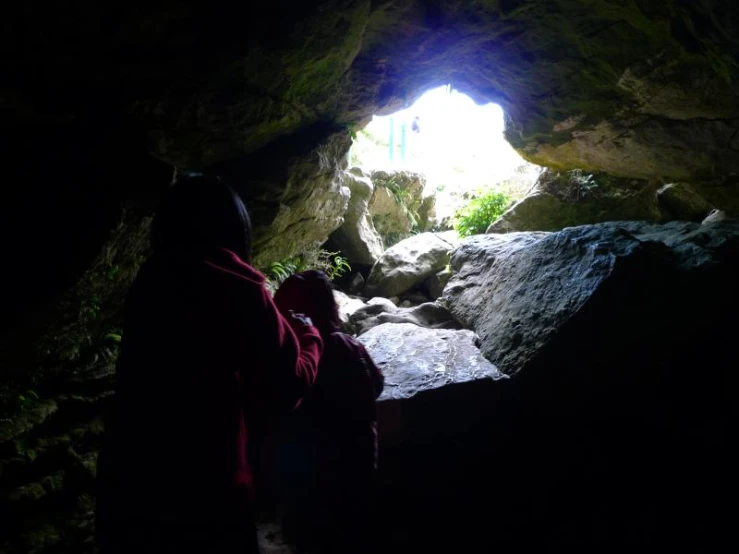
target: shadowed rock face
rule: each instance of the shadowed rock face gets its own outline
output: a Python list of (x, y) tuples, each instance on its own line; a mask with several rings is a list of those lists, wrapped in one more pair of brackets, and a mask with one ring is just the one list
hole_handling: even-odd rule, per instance
[(361, 175), (361, 170), (357, 170), (360, 176), (346, 171), (342, 173), (342, 182), (351, 192), (348, 209), (344, 215), (344, 222), (341, 227), (332, 233), (330, 237), (331, 248), (340, 250), (351, 264), (367, 265), (372, 266), (381, 255), (384, 250), (381, 237), (376, 230), (368, 210), (368, 206), (374, 190), (372, 181), (368, 177)]
[[(3, 79), (0, 87), (4, 196), (0, 233), (6, 263), (0, 355), (3, 409), (17, 408), (28, 388), (41, 396), (26, 412), (58, 404), (50, 425), (29, 432), (29, 443), (2, 442), (3, 495), (18, 492), (19, 501), (44, 493), (44, 512), (12, 508), (23, 528), (13, 526), (12, 553), (57, 548), (76, 529), (77, 539), (64, 545), (81, 552), (88, 546), (91, 479), (84, 473), (95, 450), (99, 427), (93, 423), (111, 386), (106, 338), (118, 323), (123, 294), (146, 250), (146, 223), (176, 167), (222, 174), (246, 199), (254, 218), (257, 261), (269, 263), (320, 241), (340, 225), (347, 202), (336, 174), (343, 170), (352, 132), (376, 113), (387, 114), (410, 103), (426, 89), (447, 82), (481, 102), (499, 101), (509, 116), (507, 137), (527, 159), (556, 168), (602, 171), (629, 178), (709, 183), (699, 191), (718, 209), (736, 202), (739, 170), (737, 67), (739, 17), (733, 0), (617, 1), (613, 0), (381, 1), (360, 0), (184, 3), (150, 3), (133, 8), (129, 3), (80, 1), (57, 5), (16, 2), (4, 8), (1, 41)], [(716, 348), (707, 347), (710, 328), (692, 322), (675, 335), (696, 367), (713, 367), (728, 335), (716, 332)], [(710, 295), (701, 268), (670, 288), (670, 303), (695, 311), (700, 302), (719, 307), (724, 299)], [(443, 463), (424, 475), (431, 483), (454, 459), (476, 463), (452, 445), (440, 456), (437, 448), (417, 443), (417, 462), (434, 455)], [(677, 460), (695, 461), (682, 450), (713, 454), (709, 444), (686, 441), (669, 450)], [(546, 458), (557, 427), (531, 425), (545, 438), (530, 460)], [(522, 467), (541, 482), (557, 475), (522, 456)], [(472, 405), (463, 383), (450, 388), (465, 391), (448, 404), (458, 411)], [(645, 360), (658, 365), (657, 346), (644, 340)], [(470, 429), (467, 444), (478, 444), (488, 428)], [(714, 428), (705, 417), (699, 430), (684, 416), (686, 433)], [(693, 321), (720, 321), (720, 308)], [(587, 350), (591, 362), (602, 345), (594, 342)], [(627, 462), (618, 452), (599, 451), (600, 455)], [(650, 447), (648, 430), (642, 430), (639, 446)], [(651, 245), (659, 261), (666, 248)], [(488, 398), (475, 386), (480, 407)], [(709, 401), (699, 406), (713, 418)], [(422, 401), (430, 415), (437, 405)], [(578, 445), (573, 434), (563, 444)], [(438, 513), (428, 513), (428, 521), (438, 521)], [(672, 493), (661, 476), (662, 492)]]
[[(668, 330), (674, 328), (676, 313), (688, 325), (689, 317), (705, 319), (711, 314), (722, 315), (722, 310), (710, 302), (697, 300), (714, 294), (730, 303), (737, 297), (730, 287), (722, 290), (733, 279), (739, 252), (739, 228), (734, 220), (708, 225), (675, 222), (664, 225), (630, 222), (618, 222), (571, 228), (555, 233), (518, 233), (474, 237), (465, 241), (452, 255), (451, 262), (456, 273), (445, 290), (445, 297), (452, 312), (460, 321), (480, 334), (483, 354), (509, 375), (542, 365), (587, 367), (589, 363), (604, 363), (599, 359), (621, 342), (639, 344), (633, 328), (651, 329), (653, 347), (670, 338)], [(606, 333), (618, 320), (624, 322), (617, 335)], [(552, 359), (555, 352), (561, 359)]]
[[(464, 2), (460, 0), (379, 2), (367, 0), (302, 1), (299, 8), (284, 0), (263, 4), (218, 2), (194, 6), (180, 2), (145, 5), (137, 9), (82, 0), (67, 8), (10, 6), (4, 16), (10, 30), (1, 37), (5, 78), (0, 86), (0, 113), (10, 145), (5, 151), (7, 181), (34, 193), (13, 195), (13, 213), (23, 214), (55, 194), (78, 198), (79, 205), (117, 205), (130, 199), (131, 186), (109, 187), (110, 176), (132, 163), (132, 150), (139, 148), (168, 164), (223, 173), (249, 198), (263, 261), (287, 256), (325, 237), (341, 223), (342, 203), (325, 199), (339, 189), (332, 174), (343, 167), (351, 132), (373, 115), (404, 107), (430, 87), (448, 82), (480, 102), (499, 101), (509, 116), (507, 136), (528, 159), (560, 169), (599, 170), (630, 177), (687, 181), (718, 178), (713, 197), (736, 196), (736, 186), (729, 191), (721, 179), (738, 174), (736, 76), (738, 15), (730, 0), (710, 1), (675, 0), (662, 2), (597, 0), (593, 2), (519, 0)], [(89, 262), (82, 249), (70, 248), (54, 271), (60, 273)], [(50, 236), (60, 222), (40, 217), (38, 235)], [(111, 229), (115, 218), (101, 219), (97, 236)], [(18, 217), (4, 219), (8, 231), (19, 227)], [(71, 176), (93, 176), (90, 187)], [(50, 167), (65, 168), (58, 177), (47, 174)], [(161, 189), (149, 186), (155, 204)]]
[[(735, 285), (739, 274), (739, 229), (735, 221), (710, 224), (674, 223), (663, 225), (628, 222), (584, 226), (553, 233), (517, 233), (469, 238), (453, 254), (452, 263), (457, 272), (445, 294), (452, 312), (480, 333), (482, 353), (511, 378), (451, 384), (396, 402), (380, 403), (386, 431), (381, 472), (386, 499), (383, 531), (396, 552), (423, 544), (424, 551), (553, 552), (635, 551), (657, 543), (681, 551), (719, 550), (732, 531), (722, 501), (729, 497), (736, 459), (730, 439), (736, 434), (736, 349), (733, 339), (739, 300)], [(443, 527), (433, 516), (443, 512)], [(388, 339), (383, 348), (396, 348)]]
[[(3, 38), (6, 52), (15, 53), (5, 87), (4, 107), (22, 121), (52, 121), (65, 125), (73, 114), (128, 113), (152, 152), (178, 166), (199, 167), (240, 156), (318, 121), (354, 122), (401, 107), (431, 86), (449, 82), (481, 101), (499, 101), (510, 115), (509, 138), (532, 158), (572, 168), (599, 169), (628, 175), (684, 179), (699, 174), (725, 174), (736, 170), (734, 156), (737, 109), (735, 85), (737, 45), (734, 38), (739, 21), (730, 1), (617, 2), (605, 0), (590, 2), (515, 0), (467, 3), (459, 0), (382, 2), (343, 0), (302, 2), (300, 9), (279, 0), (268, 5), (236, 6), (223, 2), (197, 8), (177, 3), (128, 12), (83, 1), (66, 13), (12, 9), (7, 20), (19, 24)], [(36, 93), (23, 96), (14, 77), (33, 75), (26, 83)]]

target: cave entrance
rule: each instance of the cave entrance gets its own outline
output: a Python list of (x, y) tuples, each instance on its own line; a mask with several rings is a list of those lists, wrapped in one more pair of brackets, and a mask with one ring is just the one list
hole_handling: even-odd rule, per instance
[(508, 195), (512, 201), (520, 200), (532, 187), (541, 170), (539, 166), (526, 162), (504, 138), (505, 116), (503, 109), (497, 104), (478, 105), (468, 96), (454, 89), (450, 84), (426, 91), (413, 105), (390, 115), (375, 116), (367, 126), (356, 134), (350, 153), (350, 165), (360, 167), (366, 171), (407, 171), (422, 174), (426, 182), (426, 194), (436, 194), (437, 218), (448, 218), (471, 198), (491, 190)]

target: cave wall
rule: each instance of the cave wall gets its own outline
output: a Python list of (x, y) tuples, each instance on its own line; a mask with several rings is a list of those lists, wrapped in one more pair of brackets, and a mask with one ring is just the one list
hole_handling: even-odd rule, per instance
[[(342, 0), (301, 2), (299, 8), (284, 0), (255, 5), (217, 1), (203, 6), (177, 1), (136, 6), (121, 2), (103, 4), (79, 0), (63, 7), (31, 3), (8, 6), (2, 41), (4, 80), (0, 88), (0, 116), (13, 148), (4, 151), (15, 183), (8, 204), (27, 211), (39, 195), (78, 195), (76, 206), (118, 204), (122, 192), (110, 190), (109, 173), (85, 187), (49, 175), (61, 159), (68, 175), (91, 173), (101, 154), (84, 149), (103, 150), (111, 168), (129, 166), (129, 156), (120, 144), (145, 149), (156, 159), (180, 168), (222, 171), (222, 165), (243, 162), (232, 181), (254, 204), (257, 241), (273, 252), (262, 257), (285, 256), (287, 249), (271, 248), (269, 236), (287, 232), (307, 240), (284, 241), (295, 250), (322, 238), (340, 221), (343, 203), (325, 199), (341, 189), (327, 175), (343, 165), (343, 143), (374, 114), (388, 113), (409, 105), (428, 88), (448, 82), (479, 102), (498, 101), (508, 113), (507, 139), (529, 160), (558, 169), (600, 171), (631, 178), (719, 183), (712, 188), (721, 197), (724, 178), (739, 174), (739, 108), (736, 85), (739, 17), (730, 0), (630, 0), (498, 0), (466, 2), (459, 0)], [(315, 195), (309, 202), (328, 209), (317, 233), (306, 232), (319, 209), (290, 207)], [(248, 165), (267, 159), (274, 167), (271, 175), (254, 176)], [(126, 136), (104, 148), (105, 137)], [(316, 200), (316, 187), (326, 193)], [(55, 152), (61, 145), (70, 155)]]
[[(70, 480), (81, 488), (65, 488), (58, 472), (76, 474), (95, 443), (62, 439), (49, 451), (46, 440), (92, 426), (110, 386), (110, 365), (104, 355), (120, 322), (121, 300), (146, 250), (147, 221), (171, 180), (173, 167), (221, 174), (245, 196), (254, 217), (257, 263), (264, 264), (319, 242), (340, 225), (347, 199), (335, 172), (344, 168), (351, 136), (374, 114), (386, 114), (409, 105), (427, 89), (449, 83), (479, 102), (498, 101), (507, 112), (507, 137), (525, 158), (558, 170), (581, 169), (652, 181), (680, 180), (711, 191), (713, 205), (736, 203), (736, 177), (739, 172), (739, 106), (737, 99), (739, 15), (731, 0), (476, 0), (342, 0), (235, 4), (221, 0), (198, 4), (175, 0), (159, 3), (73, 1), (55, 6), (33, 1), (5, 6), (0, 44), (0, 122), (4, 138), (0, 234), (5, 263), (0, 342), (2, 497), (25, 501), (40, 491), (56, 512), (79, 505), (88, 518), (89, 479)], [(38, 537), (35, 526), (13, 531), (13, 549), (31, 551), (17, 536)], [(52, 546), (64, 538), (63, 525), (44, 535)], [(75, 377), (96, 369), (77, 389)]]

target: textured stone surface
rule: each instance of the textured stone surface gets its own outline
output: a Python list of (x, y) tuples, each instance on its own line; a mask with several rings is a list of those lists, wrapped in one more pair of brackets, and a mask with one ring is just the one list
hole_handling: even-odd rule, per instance
[[(731, 37), (738, 15), (722, 2), (617, 3), (601, 0), (586, 5), (558, 0), (544, 3), (532, 0), (470, 5), (453, 0), (427, 8), (414, 1), (372, 4), (367, 0), (308, 2), (300, 9), (289, 9), (281, 0), (268, 6), (154, 7), (117, 19), (113, 29), (50, 14), (34, 21), (40, 32), (29, 37), (36, 81), (59, 89), (86, 76), (86, 85), (119, 100), (145, 128), (147, 142), (158, 155), (179, 165), (201, 166), (258, 149), (275, 138), (320, 120), (354, 121), (402, 107), (431, 83), (451, 82), (480, 101), (499, 101), (512, 117), (508, 136), (536, 156), (547, 143), (554, 146), (548, 158), (566, 166), (630, 172), (683, 179), (686, 173), (726, 173), (733, 165), (731, 134), (738, 116), (734, 86), (736, 45)], [(95, 75), (89, 73), (89, 44), (103, 55), (130, 46), (149, 64), (135, 66), (125, 55), (118, 63), (100, 64)], [(61, 74), (52, 37), (76, 36), (83, 31), (88, 41), (65, 50), (65, 72)], [(33, 114), (44, 100), (9, 96), (8, 106), (20, 105)], [(680, 155), (697, 144), (712, 145), (697, 156)], [(105, 20), (106, 8), (88, 9), (92, 21)], [(77, 110), (86, 108), (81, 99), (69, 99)], [(165, 45), (180, 54), (174, 62)], [(708, 162), (720, 158), (724, 162), (711, 168)], [(23, 19), (21, 12), (8, 17)]]
[(376, 301), (354, 310), (349, 316), (349, 320), (352, 331), (358, 335), (363, 334), (377, 326), (387, 323), (407, 323), (423, 327), (435, 329), (460, 329), (461, 326), (447, 308), (437, 303), (431, 302), (425, 302), (413, 307), (410, 303), (406, 306), (403, 302), (397, 307), (389, 301), (377, 302), (381, 299), (373, 299)]
[(452, 384), (483, 379), (502, 379), (507, 378), (481, 355), (475, 344), (475, 334), (468, 330), (428, 329), (407, 323), (388, 323), (376, 326), (358, 339), (363, 343), (375, 362), (385, 375), (385, 389), (378, 401), (405, 399), (426, 391)]
[[(689, 182), (724, 175), (736, 175), (739, 171), (739, 157), (734, 155), (739, 149), (739, 139), (735, 133), (739, 120), (736, 116), (725, 120), (682, 119), (677, 120), (647, 116), (634, 116), (612, 120), (605, 120), (584, 129), (571, 132), (569, 140), (559, 145), (541, 142), (529, 143), (520, 150), (521, 154), (531, 162), (560, 170), (566, 170), (576, 167), (589, 171), (604, 171), (621, 177), (644, 179), (662, 178)], [(720, 167), (711, 166), (711, 160), (719, 157), (722, 161)]]
[[(168, 183), (141, 176), (151, 170), (140, 160), (145, 147), (156, 159), (185, 168), (208, 168), (219, 173), (218, 163), (242, 159), (248, 167), (234, 176), (234, 182), (249, 199), (266, 259), (301, 247), (300, 237), (317, 240), (340, 221), (340, 203), (309, 210), (299, 206), (315, 192), (301, 176), (290, 177), (283, 169), (324, 142), (331, 132), (343, 132), (346, 152), (351, 133), (374, 113), (389, 113), (408, 104), (429, 86), (449, 82), (479, 102), (498, 101), (509, 115), (508, 138), (528, 156), (564, 169), (580, 168), (688, 182), (737, 174), (736, 42), (737, 12), (729, 3), (679, 0), (664, 3), (596, 1), (585, 4), (562, 0), (473, 3), (451, 0), (424, 7), (418, 2), (372, 3), (367, 0), (330, 0), (302, 3), (300, 10), (282, 0), (263, 5), (246, 3), (192, 6), (179, 3), (148, 6), (125, 14), (85, 0), (69, 10), (27, 11), (20, 4), (10, 7), (4, 17), (13, 32), (1, 36), (7, 61), (0, 95), (5, 134), (12, 138), (5, 152), (7, 182), (23, 183), (10, 192), (5, 204), (13, 207), (0, 236), (11, 237), (35, 210), (39, 234), (84, 247), (48, 253), (42, 265), (24, 240), (10, 245), (9, 257), (19, 259), (13, 285), (23, 289), (23, 312), (29, 303), (40, 306), (83, 274), (101, 246), (99, 238), (115, 226), (114, 212), (135, 188), (153, 190)], [(327, 175), (316, 194), (324, 198), (334, 176)], [(716, 194), (739, 197), (733, 187), (716, 187)], [(96, 218), (91, 225), (73, 225), (94, 211)], [(254, 166), (273, 167), (273, 175), (259, 175)], [(281, 242), (289, 249), (277, 247), (277, 233), (291, 237)], [(338, 156), (319, 154), (338, 167)], [(330, 208), (324, 221), (318, 208)]]
[[(709, 294), (708, 290), (694, 290), (699, 283), (705, 288), (724, 285), (736, 269), (739, 251), (739, 226), (735, 221), (704, 225), (677, 222), (664, 225), (624, 222), (571, 228), (555, 233), (512, 233), (508, 235), (487, 235), (468, 239), (453, 253), (451, 261), (455, 274), (445, 290), (445, 299), (455, 317), (481, 335), (483, 353), (507, 373), (516, 373), (530, 364), (566, 365), (581, 343), (590, 344), (606, 321), (628, 321), (632, 318), (624, 311), (633, 301), (652, 291), (653, 295), (640, 311), (655, 319), (639, 321), (639, 326), (664, 327), (680, 308), (676, 305), (662, 311), (655, 307), (673, 303), (672, 292), (686, 286), (681, 303), (690, 300), (687, 296)], [(610, 352), (623, 340), (625, 344), (635, 339), (634, 328), (627, 324), (618, 335), (597, 338), (602, 352)], [(730, 290), (712, 290), (711, 294), (737, 295)], [(564, 359), (551, 359), (555, 352)], [(705, 306), (707, 313), (715, 307)]]
[(46, 392), (24, 411), (26, 423), (22, 430), (10, 423), (0, 424), (0, 510), (4, 515), (4, 523), (0, 537), (3, 552), (16, 553), (54, 551), (94, 552), (93, 529), (96, 457), (102, 440), (103, 426), (101, 414), (109, 402), (114, 383), (112, 366), (101, 357), (97, 364), (88, 359), (81, 360), (91, 365), (64, 383), (58, 381), (53, 396), (45, 396)]
[[(503, 534), (487, 540), (479, 534), (474, 541), (489, 540), (502, 551), (535, 551), (568, 544), (578, 551), (640, 549), (657, 541), (676, 550), (715, 550), (730, 536), (727, 517), (714, 492), (733, 480), (736, 458), (730, 438), (736, 434), (736, 314), (739, 309), (739, 223), (727, 221), (704, 225), (676, 221), (662, 225), (634, 222), (610, 223), (572, 228), (555, 233), (517, 233), (471, 237), (451, 257), (456, 273), (446, 290), (452, 311), (480, 334), (483, 354), (511, 377), (499, 397), (488, 391), (497, 406), (455, 457), (474, 449), (482, 432), (490, 449), (453, 467), (470, 475), (455, 487), (446, 501), (456, 504), (494, 499), (483, 518)], [(529, 533), (531, 522), (536, 522), (538, 534)], [(495, 467), (486, 480), (485, 468)], [(414, 492), (422, 491), (420, 479)]]
[(370, 201), (369, 211), (376, 228), (382, 237), (386, 247), (392, 246), (413, 232), (429, 230), (434, 221), (435, 213), (435, 195), (424, 195), (426, 181), (422, 174), (405, 171), (372, 171), (370, 175), (376, 189)]
[(267, 266), (270, 262), (291, 258), (306, 248), (323, 244), (330, 234), (342, 225), (349, 202), (350, 190), (343, 186), (342, 172), (346, 167), (345, 153), (351, 142), (347, 132), (324, 126), (315, 126), (300, 134), (278, 141), (254, 155), (245, 156), (237, 160), (212, 167), (208, 170), (221, 176), (235, 187), (245, 200), (252, 220), (253, 232), (254, 264), (259, 267)]
[(658, 204), (656, 193), (660, 183), (633, 179), (617, 179), (604, 174), (589, 174), (578, 171), (560, 173), (549, 170), (542, 173), (533, 189), (520, 201), (515, 204), (487, 228), (489, 233), (504, 233), (518, 231), (556, 231), (566, 227), (610, 221), (629, 220), (638, 220), (659, 222), (670, 217), (661, 210)]
[(410, 233), (412, 226), (412, 222), (408, 215), (407, 210), (390, 189), (383, 187), (376, 187), (371, 199), (369, 210), (374, 225), (382, 237)]
[[(737, 174), (736, 41), (732, 39), (739, 17), (728, 1), (618, 2), (599, 0), (585, 4), (563, 0), (467, 3), (451, 0), (424, 7), (417, 1), (371, 3), (367, 0), (328, 0), (302, 3), (300, 10), (282, 0), (263, 5), (250, 3), (192, 6), (179, 3), (149, 6), (123, 14), (85, 0), (66, 11), (54, 9), (30, 12), (19, 5), (10, 7), (4, 17), (12, 31), (1, 38), (7, 56), (0, 105), (6, 135), (14, 138), (6, 151), (8, 182), (27, 183), (7, 199), (18, 218), (2, 218), (7, 230), (18, 229), (40, 194), (55, 210), (63, 200), (65, 219), (44, 207), (42, 235), (50, 235), (91, 210), (100, 215), (127, 198), (126, 192), (141, 185), (135, 151), (146, 148), (157, 158), (180, 167), (204, 168), (252, 154), (278, 168), (291, 160), (290, 148), (266, 148), (290, 137), (306, 136), (312, 149), (322, 141), (311, 129), (324, 124), (349, 134), (375, 113), (387, 113), (410, 104), (426, 87), (449, 82), (479, 102), (497, 101), (507, 110), (510, 124), (506, 135), (529, 157), (565, 169), (606, 170), (631, 176), (689, 182)], [(278, 198), (297, 182), (286, 179), (255, 179), (244, 184), (251, 198), (268, 197), (255, 219), (267, 230), (281, 203), (289, 207), (298, 200), (294, 192)], [(59, 254), (51, 283), (71, 272), (77, 278), (94, 255), (83, 250)], [(28, 268), (17, 280), (28, 283), (39, 267)], [(133, 174), (111, 186), (123, 169)], [(312, 189), (298, 187), (303, 199)], [(71, 243), (79, 237), (62, 234)]]
[(366, 283), (365, 294), (372, 296), (376, 295), (388, 297), (399, 295), (425, 280), (429, 276), (443, 269), (448, 263), (448, 256), (456, 240), (454, 231), (446, 233), (424, 233), (416, 235), (404, 240), (385, 251), (383, 255), (373, 267)]
[(342, 226), (331, 234), (330, 239), (333, 248), (340, 250), (350, 263), (355, 264), (373, 265), (382, 254), (384, 249), (381, 238), (375, 229), (368, 211), (369, 201), (373, 194), (374, 188), (369, 178), (355, 175), (345, 171), (342, 175), (343, 184), (351, 191), (351, 195)]

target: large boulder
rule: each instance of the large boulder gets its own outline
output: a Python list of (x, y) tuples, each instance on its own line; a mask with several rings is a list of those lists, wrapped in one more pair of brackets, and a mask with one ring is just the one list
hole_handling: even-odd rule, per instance
[(404, 171), (373, 171), (370, 175), (375, 189), (369, 204), (369, 211), (375, 227), (384, 240), (386, 246), (391, 246), (409, 235), (412, 231), (425, 231), (429, 229), (433, 222), (435, 215), (435, 195), (424, 195), (425, 179), (421, 174)]
[[(358, 338), (385, 376), (384, 390), (379, 399), (378, 412), (381, 445), (388, 447), (402, 446), (405, 441), (426, 440), (441, 432), (464, 434), (472, 427), (476, 416), (470, 405), (451, 414), (448, 410), (466, 395), (459, 393), (476, 387), (484, 391), (493, 390), (495, 382), (508, 378), (481, 355), (477, 347), (475, 334), (468, 330), (428, 329), (407, 323), (385, 323), (374, 328)], [(454, 386), (464, 383), (469, 384), (461, 389)]]
[(332, 232), (342, 226), (351, 195), (350, 189), (345, 186), (344, 173), (347, 163), (345, 154), (352, 141), (345, 131), (317, 126), (299, 136), (285, 138), (261, 150), (259, 154), (248, 155), (232, 161), (211, 166), (208, 171), (221, 176), (235, 188), (245, 200), (253, 225), (254, 266), (265, 267), (272, 262), (291, 258), (305, 250), (324, 243)]
[[(479, 354), (474, 333), (468, 330), (432, 330), (405, 323), (385, 323), (358, 337), (385, 375), (385, 387), (377, 405), (379, 440), (379, 470), (382, 508), (378, 527), (381, 537), (394, 538), (384, 551), (396, 553), (407, 552), (406, 546), (412, 543), (425, 545), (424, 552), (455, 551), (443, 549), (437, 541), (447, 533), (429, 536), (408, 528), (408, 522), (422, 522), (438, 513), (439, 506), (454, 506), (477, 499), (476, 474), (490, 441), (496, 441), (486, 426), (509, 379)], [(481, 536), (476, 525), (470, 531), (449, 531), (448, 536), (457, 536), (456, 542), (477, 542)], [(496, 473), (500, 469), (485, 460), (483, 476)], [(456, 522), (465, 510), (455, 511), (448, 517)], [(476, 521), (474, 515), (466, 515), (461, 518), (470, 523)]]
[(344, 222), (342, 226), (331, 234), (330, 239), (332, 248), (338, 248), (351, 264), (373, 265), (382, 254), (384, 249), (381, 238), (375, 229), (368, 211), (369, 202), (374, 190), (371, 179), (346, 171), (342, 172), (343, 184), (350, 190), (351, 194), (348, 207), (344, 216)]
[(426, 186), (426, 181), (424, 176), (418, 173), (406, 171), (397, 171), (377, 170), (371, 172), (370, 176), (376, 187), (380, 187), (388, 189), (397, 196), (411, 213), (417, 213), (424, 199), (424, 190)]
[[(496, 504), (487, 515), (516, 539), (504, 546), (525, 549), (548, 544), (597, 545), (630, 549), (657, 542), (682, 551), (715, 550), (727, 539), (727, 515), (716, 494), (734, 479), (736, 457), (730, 446), (737, 430), (736, 315), (739, 311), (739, 222), (725, 221), (704, 225), (676, 221), (663, 225), (629, 222), (576, 227), (555, 233), (520, 233), (471, 237), (453, 253), (451, 263), (456, 272), (445, 293), (452, 312), (480, 335), (482, 354), (511, 377), (501, 407), (490, 423), (507, 421), (506, 437), (496, 437), (487, 464), (505, 458), (506, 477), (479, 486), (482, 498), (495, 494)], [(534, 520), (540, 536), (524, 533)], [(588, 536), (582, 539), (582, 526), (571, 522), (587, 522)]]
[(621, 179), (603, 174), (589, 174), (581, 171), (561, 172), (547, 170), (541, 174), (534, 188), (521, 200), (512, 206), (497, 220), (488, 227), (487, 233), (504, 233), (518, 231), (555, 231), (566, 227), (610, 221), (637, 220), (660, 222), (664, 216), (658, 205), (656, 192), (661, 184), (637, 179)]
[(381, 405), (383, 401), (408, 399), (424, 392), (456, 383), (487, 379), (498, 380), (508, 378), (481, 355), (476, 345), (476, 335), (469, 330), (429, 329), (408, 323), (386, 323), (376, 327), (359, 337), (374, 361), (382, 370), (386, 380), (385, 389), (379, 399)]
[[(572, 349), (577, 350), (579, 363), (585, 363), (582, 346), (587, 343), (589, 352), (597, 334), (602, 351), (609, 351), (621, 341), (632, 342), (634, 329), (646, 326), (661, 330), (660, 335), (676, 324), (665, 319), (676, 311), (685, 324), (690, 308), (710, 313), (715, 306), (694, 306), (694, 299), (714, 292), (736, 266), (732, 256), (739, 253), (739, 225), (734, 221), (705, 225), (675, 222), (663, 225), (633, 222), (611, 223), (565, 229), (557, 233), (517, 233), (471, 237), (452, 253), (451, 264), (455, 274), (445, 290), (445, 299), (455, 317), (481, 334), (483, 353), (507, 373), (517, 373), (543, 356), (553, 365), (572, 363)], [(610, 326), (619, 319), (631, 322), (607, 338), (600, 336), (605, 325)], [(639, 322), (632, 321), (627, 309), (634, 309), (635, 298), (646, 303), (638, 304)], [(706, 283), (714, 274), (718, 283), (705, 285), (708, 290), (695, 290), (697, 282)], [(648, 290), (656, 293), (651, 298), (642, 298)], [(730, 290), (724, 290), (725, 295), (737, 296)], [(669, 309), (657, 310), (660, 305), (669, 305)], [(599, 308), (597, 313), (590, 313), (596, 304)], [(555, 352), (563, 358), (552, 360)], [(646, 314), (655, 319), (647, 323)]]
[(398, 296), (424, 281), (428, 277), (444, 269), (449, 262), (449, 253), (457, 242), (456, 235), (453, 231), (444, 233), (424, 233), (416, 235), (402, 241), (388, 249), (376, 263), (372, 269), (366, 283), (365, 292), (366, 296), (383, 296), (387, 297)]

